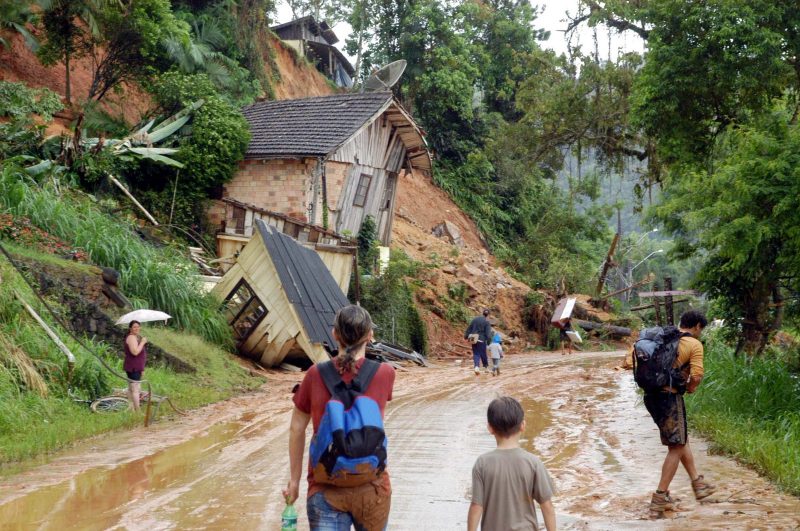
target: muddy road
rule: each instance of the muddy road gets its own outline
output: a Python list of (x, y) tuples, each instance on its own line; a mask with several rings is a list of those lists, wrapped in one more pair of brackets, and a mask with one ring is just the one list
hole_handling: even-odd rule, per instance
[[(629, 372), (614, 370), (621, 353), (585, 353), (568, 357), (540, 353), (507, 357), (501, 377), (475, 376), (466, 368), (454, 364), (398, 372), (395, 399), (387, 409), (391, 472), (394, 491), (389, 529), (410, 530), (465, 529), (469, 502), (470, 472), (475, 458), (495, 445), (485, 426), (485, 405), (498, 394), (511, 394), (522, 401), (528, 422), (523, 444), (545, 461), (560, 491), (554, 500), (560, 529), (800, 529), (800, 499), (778, 493), (769, 483), (727, 458), (708, 455), (706, 443), (690, 436), (700, 471), (719, 485), (717, 494), (700, 504), (694, 501), (688, 479), (681, 468), (670, 490), (681, 500), (679, 510), (660, 520), (650, 520), (647, 509), (650, 493), (656, 484), (664, 452), (653, 424), (639, 400)], [(189, 417), (89, 441), (41, 466), (0, 480), (0, 529), (81, 530), (126, 529), (151, 531), (173, 529), (277, 529), (282, 503), (280, 492), (286, 481), (290, 390), (300, 375), (273, 374), (262, 391), (193, 412)], [(303, 491), (297, 508), (304, 514)]]

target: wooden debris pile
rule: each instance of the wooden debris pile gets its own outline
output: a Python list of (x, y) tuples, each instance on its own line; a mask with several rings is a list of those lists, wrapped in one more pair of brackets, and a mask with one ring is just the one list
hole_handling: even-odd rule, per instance
[(382, 342), (374, 342), (368, 346), (366, 354), (368, 358), (388, 363), (396, 367), (403, 363), (412, 363), (421, 366), (427, 367), (428, 363), (424, 356), (414, 351), (401, 346)]

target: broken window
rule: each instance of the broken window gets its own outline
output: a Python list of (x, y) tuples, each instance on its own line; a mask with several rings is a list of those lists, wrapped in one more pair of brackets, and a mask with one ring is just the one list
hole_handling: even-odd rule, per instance
[(387, 179), (381, 204), (381, 209), (385, 210), (389, 210), (391, 206), (392, 201), (394, 194), (394, 189), (397, 177), (397, 173), (389, 172)]
[(354, 202), (354, 206), (362, 207), (365, 205), (371, 182), (372, 176), (365, 174), (361, 174), (355, 196)]
[(232, 327), (235, 340), (239, 343), (243, 342), (268, 312), (263, 304), (253, 291), (246, 281), (242, 279), (224, 301), (223, 306), (223, 311), (227, 321)]
[(234, 205), (232, 213), (232, 219), (234, 223), (235, 231), (238, 234), (244, 234), (246, 212), (245, 209)]

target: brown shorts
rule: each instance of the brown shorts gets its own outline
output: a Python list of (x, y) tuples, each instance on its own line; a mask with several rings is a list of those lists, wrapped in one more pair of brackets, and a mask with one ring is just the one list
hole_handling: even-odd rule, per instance
[(668, 446), (684, 445), (688, 440), (685, 405), (683, 396), (677, 393), (665, 392), (645, 394), (644, 404), (659, 429), (662, 444)]
[(349, 513), (356, 524), (356, 529), (364, 529), (369, 531), (386, 529), (391, 505), (391, 489), (387, 480), (380, 478), (375, 482), (355, 487), (338, 488), (334, 487), (328, 487), (323, 490), (325, 499), (330, 506), (339, 511)]

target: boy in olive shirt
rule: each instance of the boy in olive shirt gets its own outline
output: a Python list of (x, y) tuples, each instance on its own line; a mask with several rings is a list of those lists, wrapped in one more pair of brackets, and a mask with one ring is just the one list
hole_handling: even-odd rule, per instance
[(554, 488), (550, 477), (542, 462), (535, 456), (520, 448), (519, 440), (525, 426), (523, 410), (519, 402), (510, 397), (502, 397), (491, 401), (487, 412), (489, 432), (496, 437), (497, 449), (482, 455), (477, 459), (472, 472), (472, 501), (468, 515), (468, 531), (477, 531), (479, 522), (483, 531), (518, 530), (538, 530), (534, 500), (540, 504), (547, 531), (554, 531), (556, 527), (555, 513), (551, 499)]

